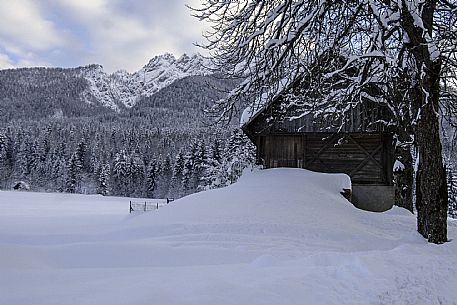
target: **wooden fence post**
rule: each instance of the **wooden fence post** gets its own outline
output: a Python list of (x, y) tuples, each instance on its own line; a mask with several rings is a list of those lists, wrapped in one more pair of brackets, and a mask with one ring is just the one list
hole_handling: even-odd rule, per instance
[(145, 200), (144, 207), (144, 212), (146, 212), (146, 202)]
[(133, 211), (132, 206), (131, 200), (130, 202), (130, 206), (129, 213), (131, 213)]

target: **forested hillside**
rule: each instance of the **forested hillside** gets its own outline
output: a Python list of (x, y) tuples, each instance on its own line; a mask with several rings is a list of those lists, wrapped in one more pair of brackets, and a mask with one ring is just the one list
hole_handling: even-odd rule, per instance
[(209, 119), (204, 112), (213, 102), (222, 98), (234, 87), (234, 81), (214, 76), (191, 76), (178, 80), (149, 97), (144, 97), (137, 102), (136, 105), (127, 111), (128, 115), (132, 117), (140, 117), (155, 121), (160, 126), (188, 128), (199, 127)]
[(79, 76), (80, 69), (42, 68), (24, 68), (22, 69), (0, 70), (0, 121), (5, 122), (22, 119), (31, 120), (58, 116), (71, 117), (90, 116), (94, 113), (105, 113), (113, 111), (103, 106), (94, 99), (89, 103), (84, 101), (84, 93), (88, 88), (88, 84), (86, 80)]

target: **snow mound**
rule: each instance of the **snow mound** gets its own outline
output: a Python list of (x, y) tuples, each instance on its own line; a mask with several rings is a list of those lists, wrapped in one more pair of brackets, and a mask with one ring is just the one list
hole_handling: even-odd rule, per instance
[[(242, 176), (238, 182), (228, 187), (195, 194), (180, 199), (158, 212), (152, 219), (147, 214), (134, 219), (130, 225), (150, 226), (180, 224), (198, 227), (204, 226), (206, 230), (214, 229), (218, 231), (222, 227), (230, 227), (231, 233), (252, 235), (267, 234), (298, 239), (309, 246), (314, 244), (317, 249), (338, 249), (344, 251), (364, 251), (384, 249), (392, 249), (402, 244), (405, 240), (423, 243), (422, 239), (415, 231), (415, 220), (413, 215), (400, 212), (374, 213), (363, 211), (356, 208), (341, 195), (342, 189), (350, 189), (350, 178), (344, 174), (328, 174), (299, 169), (279, 168), (281, 169), (258, 170)], [(398, 218), (402, 218), (405, 222), (397, 223)]]
[[(314, 215), (327, 218), (337, 214), (339, 219), (344, 214), (352, 215), (354, 208), (340, 193), (345, 189), (350, 189), (351, 185), (350, 178), (344, 174), (328, 174), (318, 173), (306, 170), (281, 168), (281, 169), (258, 170), (251, 172), (245, 172), (238, 182), (228, 187), (194, 194), (175, 201), (173, 205), (159, 211), (154, 222), (191, 223), (221, 223), (244, 222), (296, 224), (304, 224), (310, 215)], [(151, 222), (149, 218), (145, 215), (141, 221)]]
[(175, 201), (154, 212), (128, 214), (128, 198), (58, 194), (47, 194), (0, 191), (0, 304), (90, 304), (109, 305), (134, 304), (138, 305), (155, 304), (183, 305), (188, 304), (250, 305), (305, 304), (327, 305), (406, 304), (434, 304), (455, 305), (457, 278), (457, 222), (449, 222), (449, 237), (452, 241), (440, 246), (429, 244), (415, 231), (415, 216), (396, 208), (381, 214), (358, 210), (339, 193), (349, 186), (349, 178), (342, 174), (323, 174), (297, 169), (273, 169), (247, 173), (236, 183), (226, 188), (198, 193)]

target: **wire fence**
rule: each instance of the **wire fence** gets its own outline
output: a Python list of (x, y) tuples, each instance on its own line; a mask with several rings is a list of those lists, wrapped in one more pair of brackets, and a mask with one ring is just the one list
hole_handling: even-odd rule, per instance
[(164, 199), (160, 199), (148, 201), (136, 201), (130, 200), (129, 205), (129, 213), (136, 212), (136, 211), (140, 212), (144, 212), (157, 210), (161, 207), (168, 205), (169, 203), (174, 201), (174, 199), (172, 198), (168, 198)]

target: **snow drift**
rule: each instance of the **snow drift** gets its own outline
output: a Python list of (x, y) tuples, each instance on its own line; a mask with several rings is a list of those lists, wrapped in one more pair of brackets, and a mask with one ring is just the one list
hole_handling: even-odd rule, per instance
[(128, 199), (122, 198), (77, 195), (0, 192), (0, 304), (291, 304), (456, 304), (457, 248), (455, 242), (457, 223), (449, 222), (449, 236), (453, 241), (441, 246), (429, 244), (415, 231), (415, 216), (396, 208), (384, 213), (372, 213), (358, 210), (340, 195), (340, 191), (348, 186), (348, 177), (344, 175), (320, 174), (298, 169), (273, 169), (248, 173), (235, 184), (225, 188), (191, 195), (153, 212), (128, 214)]

